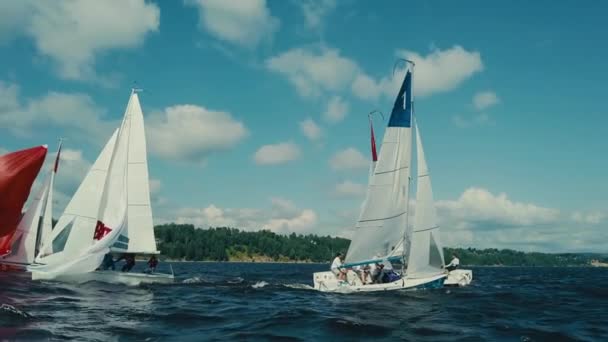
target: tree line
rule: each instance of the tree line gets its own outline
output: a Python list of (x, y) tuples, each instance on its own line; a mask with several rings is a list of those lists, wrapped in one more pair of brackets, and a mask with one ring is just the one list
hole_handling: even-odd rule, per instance
[[(281, 235), (267, 230), (253, 231), (245, 231), (234, 228), (222, 227), (199, 229), (190, 224), (178, 224), (173, 223), (155, 226), (155, 233), (159, 249), (164, 257), (176, 260), (201, 261), (268, 261), (291, 262), (330, 262), (337, 252), (346, 252), (350, 243), (348, 239), (310, 234), (299, 234)], [(452, 254), (456, 254), (463, 265), (546, 266), (571, 266), (588, 265), (592, 259), (608, 261), (608, 257), (598, 257), (598, 255), (569, 253), (555, 254), (532, 252), (528, 253), (506, 249), (444, 248), (444, 253), (447, 263), (451, 258)]]

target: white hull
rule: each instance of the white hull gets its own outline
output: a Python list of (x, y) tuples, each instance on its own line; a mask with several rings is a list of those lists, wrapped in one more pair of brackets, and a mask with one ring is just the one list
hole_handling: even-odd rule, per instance
[(84, 274), (70, 275), (64, 275), (49, 277), (48, 273), (32, 270), (32, 280), (53, 280), (80, 283), (84, 283), (94, 281), (135, 286), (142, 284), (150, 284), (157, 283), (168, 284), (174, 282), (174, 274), (156, 273), (141, 273), (112, 271), (96, 271)]
[(328, 271), (326, 272), (318, 272), (313, 274), (314, 289), (323, 292), (349, 293), (360, 292), (370, 292), (385, 291), (402, 290), (418, 288), (441, 288), (447, 274), (439, 274), (423, 278), (408, 278), (406, 277), (390, 283), (376, 284), (371, 284), (363, 285), (355, 273), (349, 270), (347, 277), (348, 282), (340, 282), (332, 272)]
[(471, 270), (458, 269), (450, 271), (447, 278), (444, 283), (445, 286), (466, 286), (470, 284), (473, 278), (473, 274)]

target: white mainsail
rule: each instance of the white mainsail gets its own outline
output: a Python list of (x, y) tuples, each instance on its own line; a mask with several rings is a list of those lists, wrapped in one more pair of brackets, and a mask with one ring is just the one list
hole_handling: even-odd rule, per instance
[(416, 204), (416, 212), (414, 220), (414, 224), (411, 235), (411, 245), (407, 272), (409, 277), (426, 276), (433, 274), (441, 273), (444, 265), (443, 250), (440, 240), (440, 231), (437, 221), (436, 211), (434, 206), (430, 176), (426, 162), (420, 133), (416, 122), (415, 127), (417, 150), (417, 181)]
[(128, 252), (142, 254), (158, 254), (154, 232), (150, 195), (149, 177), (148, 170), (146, 141), (143, 115), (137, 93), (133, 93), (131, 101), (132, 103), (130, 117), (131, 117), (129, 149), (128, 154), (128, 177), (127, 188), (128, 192), (127, 227), (125, 234), (128, 239)]
[(407, 224), (411, 151), (411, 73), (408, 71), (398, 94), (388, 126), (385, 131), (379, 157), (370, 181), (366, 199), (357, 224), (355, 233), (346, 256), (345, 263), (351, 265), (394, 256), (395, 249), (402, 243), (405, 236)]

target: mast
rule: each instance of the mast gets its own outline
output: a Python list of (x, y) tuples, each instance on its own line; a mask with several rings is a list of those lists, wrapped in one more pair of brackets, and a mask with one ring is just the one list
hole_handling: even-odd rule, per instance
[[(406, 245), (407, 237), (409, 229), (409, 218), (410, 214), (409, 207), (410, 192), (411, 182), (411, 161), (410, 166), (408, 173), (408, 184), (406, 192), (406, 216), (405, 221), (406, 225), (402, 239), (402, 248), (403, 252), (402, 257), (402, 274), (405, 275), (406, 269)], [(410, 121), (414, 115), (414, 111), (413, 102), (414, 104), (413, 88), (414, 70), (415, 64), (413, 61), (405, 59), (400, 59), (407, 63), (411, 64), (411, 85), (410, 94), (412, 109)], [(410, 151), (413, 151), (413, 129), (410, 135)], [(405, 101), (407, 101), (407, 96), (404, 96), (404, 107), (407, 105)]]

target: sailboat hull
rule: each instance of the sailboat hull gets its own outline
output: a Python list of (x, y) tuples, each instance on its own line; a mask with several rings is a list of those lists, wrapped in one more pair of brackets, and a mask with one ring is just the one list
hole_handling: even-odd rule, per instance
[(473, 278), (472, 270), (456, 269), (457, 270), (450, 271), (446, 280), (444, 284), (446, 286), (466, 286), (470, 284)]
[(363, 285), (356, 275), (350, 270), (347, 276), (348, 282), (340, 282), (333, 273), (329, 272), (318, 272), (313, 274), (314, 289), (323, 292), (346, 293), (369, 292), (379, 292), (401, 290), (426, 289), (441, 288), (446, 278), (446, 274), (439, 274), (432, 276), (421, 278), (403, 278), (393, 282), (380, 284), (373, 284)]

